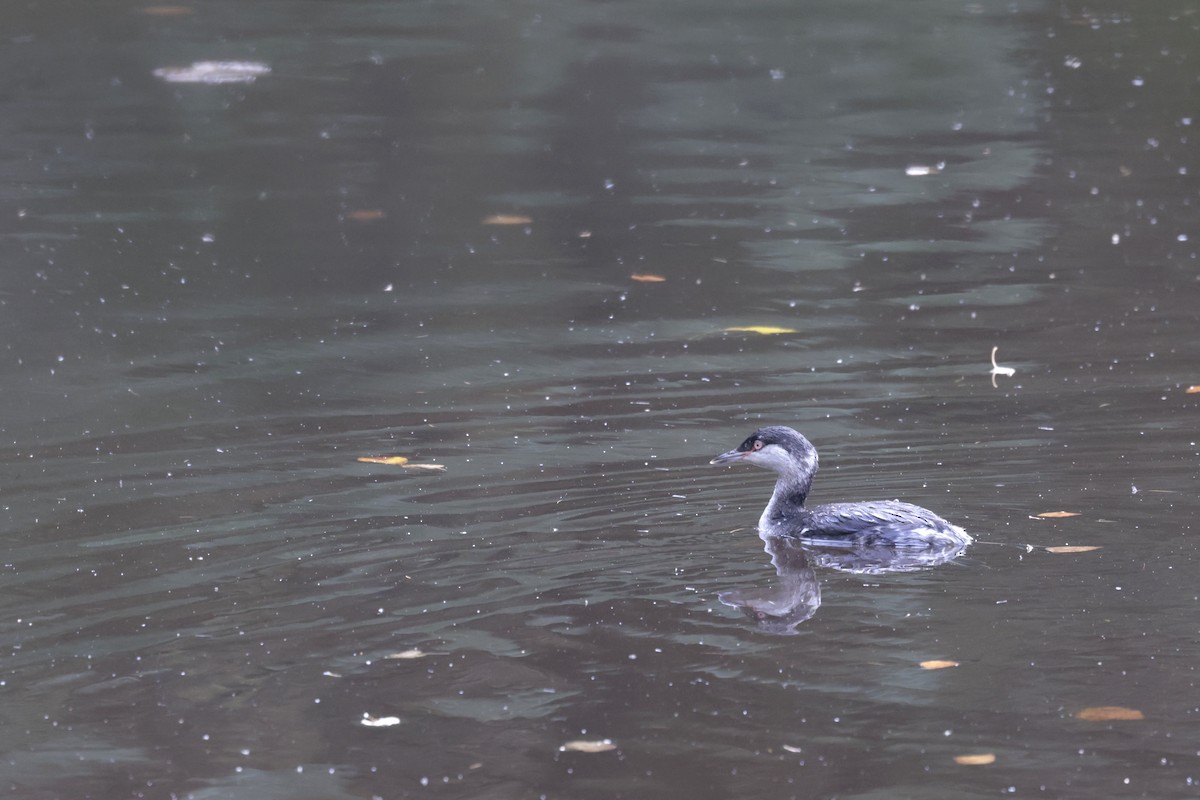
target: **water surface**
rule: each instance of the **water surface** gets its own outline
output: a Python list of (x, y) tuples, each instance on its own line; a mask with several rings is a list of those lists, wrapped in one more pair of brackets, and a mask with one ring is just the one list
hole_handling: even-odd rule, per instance
[[(1196, 792), (1194, 518), (1197, 468), (1196, 197), (1189, 50), (1199, 20), (1184, 5), (1096, 14), (1036, 4), (759, 2), (744, 4), (267, 3), (172, 6), (73, 3), (8, 10), (0, 162), (4, 577), (2, 686), (8, 693), (0, 782), (20, 797), (795, 797), (1189, 796)], [(706, 465), (766, 423), (800, 427), (822, 452), (814, 500), (901, 498), (934, 508), (978, 538), (963, 558), (932, 570), (867, 575), (814, 567), (821, 606), (780, 636), (719, 599), (788, 587), (753, 529), (772, 482), (768, 474)], [(249, 84), (165, 83), (153, 70), (219, 59), (266, 64), (272, 71)], [(446, 466), (441, 474), (355, 461), (389, 453)], [(1144, 720), (1087, 722), (1076, 714), (1096, 705), (1137, 709)], [(561, 752), (563, 743), (610, 739), (614, 751)], [(994, 754), (989, 766), (955, 764), (965, 754)], [(990, 376), (990, 350), (1016, 375)], [(1099, 546), (1086, 554), (1048, 554), (1059, 545)]]

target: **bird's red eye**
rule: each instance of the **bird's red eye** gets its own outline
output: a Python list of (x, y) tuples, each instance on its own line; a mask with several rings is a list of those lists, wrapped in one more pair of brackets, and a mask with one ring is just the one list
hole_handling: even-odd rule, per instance
[(761, 440), (755, 440), (751, 448), (755, 451), (761, 450), (765, 443)]

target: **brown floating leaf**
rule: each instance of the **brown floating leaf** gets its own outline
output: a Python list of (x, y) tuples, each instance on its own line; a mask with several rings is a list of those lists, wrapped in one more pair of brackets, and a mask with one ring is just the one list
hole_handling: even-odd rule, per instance
[(1188, 394), (1193, 394), (1200, 393), (1200, 385), (1191, 385), (1186, 388), (1185, 392)]
[(580, 740), (575, 740), (567, 742), (559, 747), (559, 752), (569, 752), (598, 753), (610, 751), (617, 748), (610, 738), (596, 741)]
[(1046, 552), (1058, 554), (1083, 553), (1101, 549), (1101, 546), (1052, 546), (1044, 548)]
[(1087, 707), (1075, 713), (1075, 717), (1081, 720), (1090, 721), (1135, 720), (1141, 720), (1145, 718), (1140, 710), (1117, 706), (1101, 706), (1099, 707)]
[(634, 273), (629, 277), (633, 280), (638, 282), (657, 283), (666, 281), (665, 277), (653, 274)]
[(956, 667), (960, 666), (960, 662), (949, 660), (927, 660), (920, 662), (920, 665), (923, 669), (932, 670), (942, 669)]
[(510, 214), (495, 214), (486, 217), (482, 220), (482, 224), (489, 225), (523, 225), (532, 223), (533, 219), (530, 216)]
[(794, 329), (782, 327), (764, 326), (735, 326), (722, 329), (725, 332), (750, 332), (765, 335), (771, 335), (793, 333), (799, 332)]
[(961, 765), (985, 765), (994, 763), (996, 759), (995, 755), (991, 753), (979, 753), (975, 754), (966, 754), (954, 756), (954, 762)]
[(409, 458), (401, 456), (382, 456), (380, 457), (359, 457), (355, 460), (359, 462), (392, 465), (404, 465), (408, 463)]
[(1037, 514), (1036, 517), (1041, 518), (1066, 518), (1080, 515), (1080, 512), (1058, 511), (1053, 511), (1051, 512), (1045, 512)]
[(362, 222), (376, 221), (385, 218), (386, 214), (382, 209), (357, 209), (348, 212), (344, 215), (346, 219)]
[(385, 658), (390, 660), (395, 659), (408, 660), (421, 658), (425, 657), (426, 654), (418, 648), (411, 648), (411, 649), (386, 655)]

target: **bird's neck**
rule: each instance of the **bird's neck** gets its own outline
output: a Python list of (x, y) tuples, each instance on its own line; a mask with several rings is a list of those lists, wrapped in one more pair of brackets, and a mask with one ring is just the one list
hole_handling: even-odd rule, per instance
[(803, 508), (811, 487), (812, 475), (780, 474), (770, 500), (759, 521), (760, 530), (766, 531), (774, 525), (787, 519)]

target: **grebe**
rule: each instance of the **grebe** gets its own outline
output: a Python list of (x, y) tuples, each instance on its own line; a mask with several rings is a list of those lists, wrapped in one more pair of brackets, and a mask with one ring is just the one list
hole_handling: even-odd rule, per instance
[(865, 548), (882, 547), (909, 550), (960, 551), (973, 540), (964, 530), (922, 507), (898, 501), (857, 502), (817, 505), (807, 508), (804, 504), (818, 468), (818, 456), (815, 447), (800, 433), (786, 426), (769, 426), (757, 430), (738, 447), (713, 458), (712, 464), (747, 463), (776, 471), (778, 477), (774, 492), (758, 523), (760, 537), (789, 536), (824, 546)]

